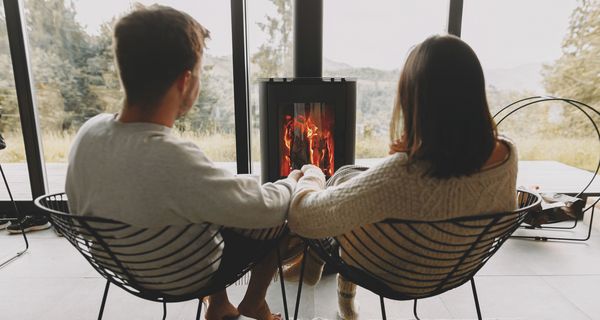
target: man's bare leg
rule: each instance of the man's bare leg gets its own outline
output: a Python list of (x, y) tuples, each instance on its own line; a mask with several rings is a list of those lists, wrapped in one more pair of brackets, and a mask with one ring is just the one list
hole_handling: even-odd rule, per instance
[(245, 316), (260, 320), (276, 320), (281, 319), (281, 314), (272, 314), (265, 299), (268, 288), (277, 270), (277, 255), (274, 249), (268, 256), (255, 266), (252, 272), (249, 285), (245, 295), (238, 307), (239, 312)]
[(207, 311), (205, 317), (208, 320), (220, 320), (230, 318), (237, 318), (241, 313), (229, 302), (226, 290), (223, 290), (208, 297), (208, 302), (209, 302)]

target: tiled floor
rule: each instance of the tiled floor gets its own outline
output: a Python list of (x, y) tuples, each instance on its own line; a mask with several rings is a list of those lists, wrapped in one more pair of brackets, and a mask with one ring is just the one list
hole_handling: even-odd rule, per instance
[[(553, 242), (541, 242), (510, 239), (478, 275), (476, 279), (483, 316), (487, 319), (600, 319), (600, 228), (595, 228), (592, 238), (585, 243)], [(26, 320), (31, 319), (96, 319), (105, 282), (66, 241), (48, 230), (30, 235), (31, 248), (24, 256), (0, 270), (0, 319)], [(469, 285), (465, 285), (442, 295), (419, 302), (419, 313), (422, 319), (474, 319), (476, 314)], [(336, 319), (336, 298), (335, 277), (325, 277), (316, 287), (304, 286), (300, 317), (304, 319)], [(119, 289), (110, 290), (104, 319), (160, 319), (163, 306), (136, 298)], [(361, 319), (380, 319), (379, 298), (367, 291), (361, 290), (358, 295)], [(198, 302), (189, 302), (169, 305), (167, 319), (193, 319)], [(388, 318), (393, 319), (412, 319), (412, 303), (386, 300)], [(3, 230), (0, 234), (0, 261), (22, 246), (22, 238), (18, 236), (8, 236)], [(283, 312), (279, 283), (274, 283), (270, 288), (268, 299), (273, 311)], [(232, 287), (229, 291), (232, 301), (240, 301), (246, 285), (241, 284)], [(292, 311), (296, 288), (295, 284), (287, 283), (287, 289), (290, 311)]]

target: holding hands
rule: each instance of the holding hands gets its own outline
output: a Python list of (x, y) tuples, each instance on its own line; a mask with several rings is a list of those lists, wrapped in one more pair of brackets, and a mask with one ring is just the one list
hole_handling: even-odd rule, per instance
[(299, 170), (296, 169), (296, 170), (291, 171), (288, 176), (288, 178), (293, 180), (297, 182), (303, 175), (303, 171)]

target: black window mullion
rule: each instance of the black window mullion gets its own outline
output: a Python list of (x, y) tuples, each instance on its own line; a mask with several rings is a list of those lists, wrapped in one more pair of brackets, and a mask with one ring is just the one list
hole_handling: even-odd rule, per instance
[(33, 198), (46, 194), (47, 186), (46, 172), (43, 162), (43, 151), (40, 137), (38, 133), (39, 127), (34, 94), (32, 88), (32, 78), (30, 72), (24, 21), (22, 11), (22, 1), (14, 0), (3, 0), (6, 20), (8, 37), (13, 68), (14, 74), (16, 91), (27, 163), (30, 184)]
[(460, 37), (461, 35), (462, 20), (463, 8), (463, 0), (450, 0), (449, 6), (449, 10), (448, 23), (447, 29), (448, 33)]
[(236, 150), (237, 172), (241, 174), (251, 172), (251, 152), (250, 129), (249, 104), (247, 44), (246, 17), (246, 0), (231, 0), (232, 45), (233, 74), (234, 92), (235, 129), (236, 141)]

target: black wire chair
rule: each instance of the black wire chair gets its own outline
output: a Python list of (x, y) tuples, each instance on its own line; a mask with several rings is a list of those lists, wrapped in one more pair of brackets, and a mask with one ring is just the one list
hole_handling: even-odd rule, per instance
[[(317, 240), (313, 239), (305, 239), (307, 245), (304, 252), (310, 247), (334, 270), (347, 280), (380, 296), (382, 318), (387, 320), (385, 308), (384, 298), (396, 300), (414, 300), (413, 313), (418, 320), (417, 300), (438, 295), (470, 281), (475, 302), (478, 319), (482, 318), (474, 280), (475, 275), (519, 226), (531, 210), (540, 205), (541, 199), (537, 194), (518, 190), (518, 209), (512, 212), (464, 217), (432, 222), (391, 219), (361, 227), (337, 237)], [(303, 259), (294, 316), (297, 320), (301, 294), (304, 266)]]
[[(532, 96), (515, 101), (505, 106), (495, 113), (493, 117), (498, 126), (510, 116), (523, 109), (539, 106), (544, 102), (558, 102), (570, 107), (576, 108), (583, 113), (581, 114), (590, 121), (596, 133), (596, 137), (600, 140), (600, 130), (593, 116), (600, 116), (600, 112), (594, 108), (582, 102), (572, 99), (547, 96)], [(592, 204), (582, 209), (582, 215), (589, 211), (590, 215), (590, 220), (586, 236), (577, 238), (571, 237), (552, 237), (532, 235), (515, 235), (511, 237), (517, 238), (539, 240), (543, 241), (552, 240), (579, 241), (586, 241), (590, 238), (593, 227), (594, 209), (600, 198), (599, 196)], [(579, 218), (575, 218), (572, 225), (568, 226), (535, 226), (525, 223), (523, 224), (522, 228), (527, 229), (558, 230), (571, 230), (577, 227)], [(592, 184), (597, 175), (600, 170), (600, 154), (599, 160), (595, 170), (589, 182), (585, 185), (579, 193), (570, 195), (587, 201), (587, 197), (586, 191)], [(550, 225), (564, 221), (547, 222)]]
[[(277, 247), (279, 240), (288, 230), (285, 226), (269, 229), (245, 230), (241, 232), (231, 229), (206, 223), (181, 226), (168, 226), (156, 228), (143, 228), (112, 220), (95, 217), (71, 215), (69, 211), (66, 194), (61, 193), (38, 197), (34, 203), (47, 214), (50, 221), (83, 256), (97, 272), (107, 279), (98, 318), (102, 318), (110, 284), (115, 285), (136, 296), (148, 300), (163, 303), (163, 320), (167, 314), (166, 303), (199, 299), (196, 319), (200, 319), (203, 298), (219, 291), (233, 284), (251, 270), (261, 258)], [(262, 245), (253, 248), (252, 259), (232, 267), (228, 266), (229, 271), (223, 274), (218, 267), (226, 255), (229, 240), (233, 235), (258, 242)], [(283, 292), (283, 275), (280, 271), (281, 283)]]
[[(22, 256), (29, 248), (29, 243), (25, 232), (22, 226), (21, 221), (23, 221), (25, 217), (19, 210), (14, 199), (8, 183), (3, 169), (0, 164), (0, 172), (2, 175), (3, 180), (10, 198), (12, 204), (16, 214), (14, 218), (0, 218), (0, 220), (7, 221), (11, 221), (11, 223), (18, 223), (21, 230), (21, 233), (25, 244), (25, 248), (19, 251), (14, 255), (1, 263), (0, 264), (0, 269), (4, 268), (7, 265)], [(0, 137), (1, 142), (0, 146), (0, 150), (4, 149), (5, 145), (1, 136)]]

